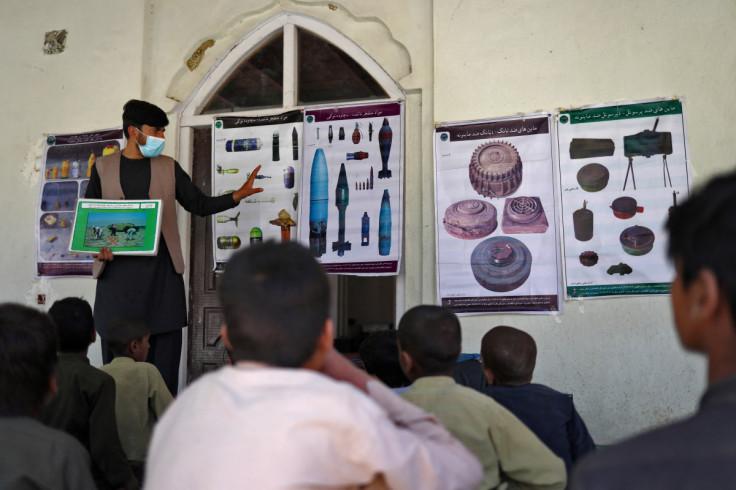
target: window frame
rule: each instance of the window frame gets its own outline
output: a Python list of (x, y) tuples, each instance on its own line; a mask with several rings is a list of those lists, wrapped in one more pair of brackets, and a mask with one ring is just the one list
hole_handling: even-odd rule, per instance
[(336, 46), (350, 56), (370, 74), (388, 95), (387, 101), (405, 101), (405, 93), (377, 62), (351, 40), (332, 27), (319, 19), (292, 12), (284, 12), (267, 20), (250, 30), (215, 62), (192, 91), (189, 97), (182, 105), (179, 115), (179, 128), (208, 126), (217, 114), (200, 114), (209, 101), (221, 87), (249, 56), (283, 30), (284, 57), (283, 62), (283, 90), (282, 107), (221, 113), (230, 116), (249, 116), (271, 114), (297, 109), (360, 103), (364, 100), (347, 101), (337, 104), (333, 103), (298, 105), (298, 64), (297, 28), (303, 29), (326, 40)]

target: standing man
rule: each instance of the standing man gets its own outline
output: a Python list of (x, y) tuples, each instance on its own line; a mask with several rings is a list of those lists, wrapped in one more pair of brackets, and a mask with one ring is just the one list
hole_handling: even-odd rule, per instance
[(736, 173), (731, 173), (713, 180), (682, 205), (672, 210), (667, 226), (669, 233), (668, 255), (675, 263), (676, 273), (671, 292), (675, 326), (683, 348), (706, 355), (708, 360), (708, 388), (701, 400), (697, 413), (689, 418), (644, 434), (583, 459), (572, 471), (571, 489), (717, 489), (736, 488), (736, 452), (734, 448), (736, 437), (736, 255), (733, 250), (736, 237)]
[(252, 187), (260, 166), (256, 167), (242, 187), (231, 194), (215, 197), (207, 196), (193, 184), (190, 178), (173, 158), (161, 155), (165, 142), (164, 131), (169, 122), (164, 110), (150, 103), (139, 100), (130, 100), (124, 106), (122, 119), (126, 145), (122, 151), (98, 158), (92, 170), (85, 197), (95, 199), (162, 199), (162, 232), (157, 256), (113, 256), (111, 249), (103, 248), (95, 258), (93, 276), (98, 280), (94, 308), (95, 326), (102, 339), (102, 354), (105, 365), (113, 360), (113, 354), (106, 341), (107, 328), (113, 320), (119, 317), (138, 318), (147, 324), (151, 330), (150, 348), (147, 360), (157, 366), (172, 394), (176, 394), (178, 389), (178, 377), (182, 340), (181, 329), (187, 324), (187, 313), (183, 279), (184, 262), (176, 218), (176, 201), (189, 212), (203, 217), (235, 207), (243, 199), (263, 189)]

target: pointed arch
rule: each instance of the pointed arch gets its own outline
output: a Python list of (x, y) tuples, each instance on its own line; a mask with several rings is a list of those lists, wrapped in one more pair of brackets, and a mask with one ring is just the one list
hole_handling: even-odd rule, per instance
[[(244, 115), (293, 109), (299, 107), (297, 99), (297, 29), (302, 29), (321, 38), (339, 48), (365, 70), (378, 83), (388, 96), (388, 100), (402, 100), (406, 97), (402, 89), (376, 61), (354, 42), (330, 25), (319, 19), (300, 13), (284, 11), (270, 18), (251, 29), (236, 42), (214, 63), (191, 92), (189, 96), (180, 106), (178, 111), (180, 127), (186, 127), (206, 125), (211, 122), (213, 116), (200, 114), (208, 102), (239, 67), (261, 47), (276, 36), (283, 35), (284, 54), (283, 65), (283, 98), (281, 107), (260, 111), (241, 111)], [(242, 113), (234, 111), (233, 116)]]

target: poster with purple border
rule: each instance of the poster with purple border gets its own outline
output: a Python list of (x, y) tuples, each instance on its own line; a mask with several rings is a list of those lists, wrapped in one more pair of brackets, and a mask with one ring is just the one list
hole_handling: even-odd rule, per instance
[(542, 113), (507, 118), (438, 124), (435, 134), (435, 181), (437, 272), (437, 290), (440, 303), (461, 315), (498, 313), (558, 314), (560, 306), (560, 267), (556, 219), (556, 194), (550, 114)]
[(298, 229), (299, 241), (309, 248), (328, 273), (356, 275), (396, 275), (401, 261), (403, 230), (403, 194), (404, 130), (403, 103), (395, 102), (365, 105), (339, 106), (306, 111), (304, 123), (304, 170), (300, 195), (299, 222), (305, 224)]
[(36, 277), (92, 276), (92, 257), (90, 253), (73, 252), (69, 248), (70, 238), (74, 223), (77, 200), (85, 195), (92, 166), (99, 157), (120, 150), (123, 140), (122, 128), (116, 128), (85, 133), (58, 135), (48, 135), (44, 146), (43, 161), (37, 202), (35, 231), (36, 237)]
[(213, 158), (212, 171), (213, 193), (219, 195), (232, 193), (246, 181), (257, 166), (261, 166), (253, 185), (264, 190), (244, 199), (235, 207), (217, 214), (212, 220), (214, 270), (220, 270), (237, 250), (269, 240), (280, 241), (295, 241), (297, 226), (298, 193), (300, 186), (302, 163), (301, 149), (303, 113), (300, 109), (277, 114), (247, 117), (228, 116), (216, 118), (213, 122), (212, 154)]

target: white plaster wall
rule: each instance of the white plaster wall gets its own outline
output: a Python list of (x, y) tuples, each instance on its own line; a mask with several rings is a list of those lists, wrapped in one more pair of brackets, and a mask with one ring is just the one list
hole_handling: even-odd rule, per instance
[[(731, 0), (696, 2), (681, 0), (640, 2), (635, 0), (610, 1), (542, 0), (434, 0), (435, 68), (434, 72), (435, 116), (437, 121), (465, 120), (579, 106), (593, 103), (677, 95), (686, 97), (686, 113), (694, 179), (697, 184), (718, 172), (733, 168), (736, 152), (729, 113), (736, 105), (732, 82), (736, 67), (735, 41), (736, 4)], [(598, 443), (605, 443), (691, 413), (705, 385), (704, 359), (682, 351), (674, 332), (668, 297), (658, 298), (611, 299), (565, 302), (561, 317), (536, 317), (516, 315), (484, 316), (463, 319), (465, 351), (477, 352), (481, 337), (492, 325), (509, 324), (526, 330), (536, 338), (540, 350), (535, 380), (575, 394), (576, 404)]]
[[(45, 310), (55, 300), (71, 295), (83, 297), (92, 303), (95, 285), (92, 279), (35, 279), (35, 253), (34, 228), (40, 162), (44, 134), (82, 132), (119, 125), (123, 105), (126, 100), (140, 95), (142, 79), (143, 2), (133, 1), (123, 3), (92, 0), (76, 0), (71, 8), (69, 3), (50, 0), (4, 0), (0, 5), (0, 43), (3, 52), (0, 73), (0, 106), (3, 111), (0, 134), (0, 148), (4, 149), (0, 173), (0, 271), (0, 302), (11, 301), (36, 306), (36, 294), (46, 294)], [(44, 32), (62, 29), (68, 30), (65, 52), (54, 55), (43, 55)], [(90, 348), (90, 358), (93, 364), (101, 365), (99, 346)]]
[[(732, 165), (735, 144), (728, 134), (727, 110), (735, 105), (730, 85), (734, 72), (733, 31), (736, 3), (719, 0), (696, 6), (683, 0), (642, 2), (515, 0), (444, 0), (304, 1), (222, 0), (205, 4), (198, 0), (162, 0), (119, 3), (79, 0), (70, 5), (49, 0), (7, 0), (0, 4), (0, 40), (4, 48), (0, 105), (5, 113), (0, 134), (5, 160), (0, 168), (0, 204), (5, 212), (0, 220), (0, 300), (33, 303), (37, 292), (46, 292), (49, 302), (74, 293), (93, 301), (94, 285), (90, 279), (34, 280), (33, 228), (40, 150), (43, 133), (84, 131), (118, 125), (122, 104), (131, 97), (143, 97), (170, 111), (177, 103), (166, 94), (185, 93), (194, 86), (182, 68), (190, 55), (206, 38), (218, 41), (202, 60), (201, 73), (234, 41), (267, 14), (285, 9), (318, 17), (357, 42), (401, 84), (407, 94), (405, 278), (401, 284), (406, 307), (435, 300), (432, 122), (491, 117), (606, 101), (674, 95), (685, 95), (690, 145), (696, 182)], [(537, 338), (540, 352), (536, 379), (573, 394), (598, 443), (607, 443), (650, 426), (682, 416), (694, 408), (705, 383), (702, 359), (682, 352), (673, 333), (667, 297), (566, 302), (561, 317), (483, 316), (463, 319), (465, 352), (477, 352), (481, 335), (493, 325), (504, 323), (524, 328)], [(67, 50), (58, 56), (42, 55), (43, 32), (68, 28)], [(176, 128), (171, 127), (166, 153), (177, 157)], [(97, 349), (93, 348), (92, 363), (99, 363)], [(188, 218), (181, 218), (182, 230), (187, 230)]]

